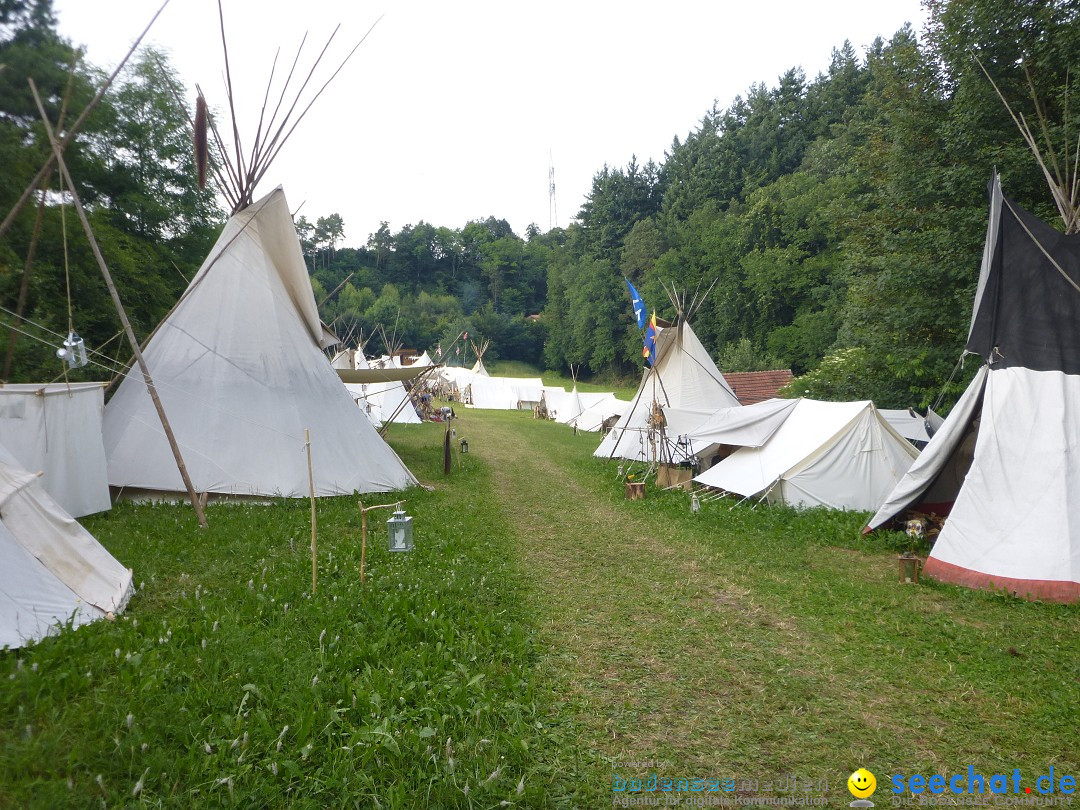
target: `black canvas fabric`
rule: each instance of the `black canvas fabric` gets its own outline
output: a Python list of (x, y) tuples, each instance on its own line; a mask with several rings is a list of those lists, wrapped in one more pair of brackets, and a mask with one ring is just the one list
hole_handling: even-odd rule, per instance
[(982, 356), (992, 368), (1019, 367), (1043, 371), (1055, 370), (1070, 374), (1080, 374), (1080, 291), (1067, 281), (1045, 254), (1049, 254), (1070, 279), (1080, 286), (1080, 235), (1067, 236), (1044, 223), (1007, 198), (1000, 207), (1000, 220), (983, 294), (974, 317), (966, 349)]

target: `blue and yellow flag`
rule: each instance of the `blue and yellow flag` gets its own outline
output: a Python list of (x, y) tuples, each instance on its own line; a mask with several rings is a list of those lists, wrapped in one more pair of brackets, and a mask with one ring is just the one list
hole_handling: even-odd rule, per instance
[(654, 312), (646, 330), (644, 341), (643, 353), (643, 357), (647, 359), (650, 366), (654, 366), (656, 350), (656, 344), (655, 340), (657, 331), (656, 316)]

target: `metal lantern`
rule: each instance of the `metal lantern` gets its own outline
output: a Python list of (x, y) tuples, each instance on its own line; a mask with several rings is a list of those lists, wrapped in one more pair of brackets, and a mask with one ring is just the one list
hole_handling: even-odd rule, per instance
[(695, 515), (699, 513), (701, 509), (701, 503), (697, 493), (693, 493), (691, 499), (690, 507), (691, 513)]
[(467, 439), (463, 438), (460, 441), (460, 452), (463, 454), (469, 454), (469, 444)]
[(413, 551), (413, 530), (412, 517), (406, 515), (399, 502), (396, 507), (394, 513), (387, 521), (389, 545), (390, 552)]
[(88, 360), (84, 341), (76, 332), (71, 331), (67, 337), (63, 342), (63, 348), (57, 350), (56, 355), (59, 359), (67, 362), (70, 368), (83, 367), (88, 364)]

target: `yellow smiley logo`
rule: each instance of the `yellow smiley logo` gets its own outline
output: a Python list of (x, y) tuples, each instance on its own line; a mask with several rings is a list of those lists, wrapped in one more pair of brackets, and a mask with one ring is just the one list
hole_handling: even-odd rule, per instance
[(852, 795), (858, 799), (864, 799), (870, 797), (874, 792), (876, 788), (876, 779), (872, 773), (864, 768), (860, 768), (849, 776), (847, 783), (848, 788)]

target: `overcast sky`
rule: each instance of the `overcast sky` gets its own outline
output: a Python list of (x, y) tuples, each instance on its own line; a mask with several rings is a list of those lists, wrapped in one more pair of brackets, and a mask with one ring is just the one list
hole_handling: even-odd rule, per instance
[[(338, 22), (343, 26), (320, 72), (325, 75), (381, 16), (370, 36), (305, 119), (265, 177), (260, 192), (282, 184), (291, 206), (310, 219), (337, 212), (345, 219), (346, 244), (362, 245), (385, 219), (393, 232), (421, 221), (454, 228), (491, 215), (506, 219), (520, 236), (533, 221), (545, 232), (550, 223), (565, 227), (578, 211), (602, 166), (625, 167), (631, 158), (661, 162), (674, 137), (685, 138), (716, 100), (722, 109), (755, 82), (773, 87), (784, 70), (800, 65), (811, 79), (827, 67), (833, 50), (849, 39), (861, 56), (876, 37), (888, 38), (908, 21), (921, 33), (924, 17), (917, 0), (762, 0), (758, 2), (535, 0), (402, 0), (381, 4), (350, 0), (224, 0), (225, 19), (234, 87), (241, 110), (241, 139), (251, 142), (275, 51), (280, 46), (279, 68), (290, 61), (305, 31), (309, 32), (306, 66)], [(172, 0), (147, 39), (167, 52), (191, 92), (198, 81), (213, 107), (226, 108), (216, 0)], [(162, 0), (53, 0), (62, 35), (87, 48), (89, 60), (105, 69), (115, 66)], [(551, 215), (548, 165), (554, 165), (556, 215)]]

